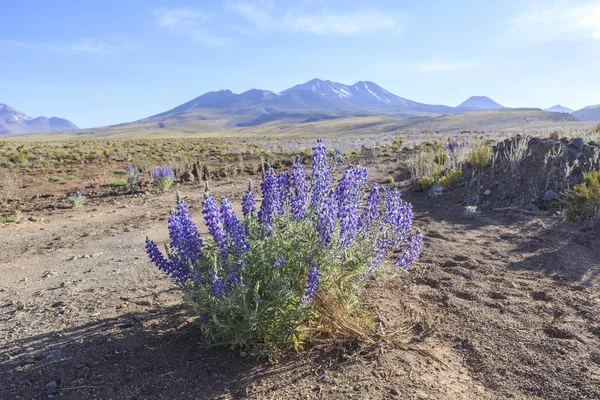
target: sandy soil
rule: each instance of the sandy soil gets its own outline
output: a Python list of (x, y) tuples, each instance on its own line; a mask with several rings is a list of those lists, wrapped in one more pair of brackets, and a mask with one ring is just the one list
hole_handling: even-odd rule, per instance
[[(200, 337), (194, 326), (184, 323), (188, 317), (171, 282), (151, 265), (143, 252), (146, 235), (163, 242), (167, 239), (166, 219), (175, 193), (99, 196), (80, 209), (31, 207), (22, 223), (0, 227), (0, 399), (231, 399), (236, 398), (281, 399), (329, 398), (334, 399), (600, 399), (600, 241), (597, 234), (556, 219), (486, 213), (474, 219), (463, 216), (459, 207), (440, 200), (431, 201), (409, 191), (405, 194), (416, 210), (415, 224), (427, 234), (423, 256), (409, 276), (370, 282), (364, 300), (376, 309), (389, 326), (405, 326), (404, 340), (432, 353), (436, 359), (386, 345), (361, 351), (342, 343), (314, 347), (299, 354), (286, 353), (277, 365), (260, 362), (226, 349), (207, 349), (199, 347)], [(179, 187), (200, 223), (200, 187), (192, 184)], [(212, 185), (216, 196), (243, 192), (245, 178)], [(382, 176), (389, 173), (390, 165), (376, 167)]]

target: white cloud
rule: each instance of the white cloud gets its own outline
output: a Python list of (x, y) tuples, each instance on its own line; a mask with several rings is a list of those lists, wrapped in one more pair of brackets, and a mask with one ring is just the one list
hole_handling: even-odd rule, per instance
[[(279, 7), (280, 3), (269, 0), (247, 1), (241, 0), (224, 3), (224, 15), (208, 15), (202, 11), (192, 8), (173, 8), (159, 7), (154, 10), (153, 14), (158, 25), (174, 34), (191, 37), (207, 46), (228, 44), (237, 38), (254, 35), (258, 33), (286, 32), (307, 34), (317, 36), (352, 36), (367, 35), (382, 32), (400, 32), (402, 27), (400, 22), (402, 16), (373, 10), (336, 12), (319, 10), (307, 11), (297, 8), (289, 8)], [(300, 2), (300, 6), (308, 4)]]
[(568, 1), (556, 1), (548, 3), (537, 3), (517, 15), (510, 23), (510, 32), (515, 39), (530, 44), (537, 44), (558, 41), (593, 39), (600, 39), (600, 1), (597, 0), (578, 4)]
[(33, 50), (40, 50), (67, 53), (76, 53), (101, 56), (105, 56), (117, 53), (122, 51), (126, 51), (130, 50), (134, 47), (132, 43), (128, 42), (118, 43), (111, 43), (101, 39), (93, 38), (84, 38), (73, 41), (52, 43), (46, 42), (30, 42), (10, 40), (4, 42), (10, 45)]
[(176, 35), (190, 37), (196, 41), (208, 47), (217, 47), (226, 45), (230, 42), (230, 38), (217, 34), (209, 27), (211, 16), (192, 8), (172, 8), (160, 7), (153, 10), (153, 14), (157, 24), (161, 27)]
[(366, 35), (384, 31), (395, 31), (399, 30), (401, 26), (396, 17), (375, 11), (366, 11), (362, 12), (340, 13), (324, 13), (297, 15), (289, 14), (284, 19), (283, 29), (288, 28), (293, 31), (307, 33), (315, 35), (330, 35), (351, 36)]
[(481, 60), (477, 59), (463, 59), (457, 60), (438, 58), (432, 58), (428, 59), (415, 61), (397, 62), (383, 64), (383, 69), (387, 71), (400, 72), (420, 73), (421, 72), (450, 72), (471, 70), (481, 67), (483, 64)]

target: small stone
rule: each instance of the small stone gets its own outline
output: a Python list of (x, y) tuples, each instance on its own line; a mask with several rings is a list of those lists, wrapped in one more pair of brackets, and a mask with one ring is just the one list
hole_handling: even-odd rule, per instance
[(29, 347), (25, 349), (27, 352), (31, 352), (35, 351), (35, 348), (31, 347)]
[(555, 199), (557, 195), (554, 191), (550, 190), (549, 190), (545, 192), (542, 199), (545, 202), (549, 202)]
[(534, 212), (538, 211), (538, 207), (534, 204), (532, 203), (528, 203), (524, 208), (524, 210)]
[(443, 188), (438, 183), (434, 183), (432, 187), (429, 189), (428, 193), (428, 197), (431, 198), (435, 198), (441, 196), (443, 193)]
[(46, 395), (47, 393), (48, 397), (53, 396), (59, 393), (58, 384), (56, 381), (50, 381), (52, 382), (48, 382), (45, 387)]
[(80, 369), (79, 369), (77, 373), (77, 377), (80, 378), (84, 377), (90, 372), (90, 368), (86, 366), (85, 366)]
[(571, 146), (572, 146), (579, 151), (582, 151), (585, 144), (584, 140), (581, 138), (573, 138), (571, 142)]
[(484, 191), (484, 195), (487, 196), (489, 196), (491, 194), (491, 190), (489, 189), (488, 189)]
[(180, 179), (182, 183), (183, 182), (193, 182), (195, 178), (193, 174), (187, 171), (182, 174)]

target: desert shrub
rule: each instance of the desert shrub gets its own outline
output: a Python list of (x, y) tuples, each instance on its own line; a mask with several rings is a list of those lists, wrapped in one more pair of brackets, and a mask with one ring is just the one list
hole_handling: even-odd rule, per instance
[(59, 182), (63, 181), (63, 177), (55, 176), (53, 176), (49, 178), (49, 181), (52, 182)]
[(435, 161), (440, 159), (440, 155), (446, 156), (438, 151), (428, 150), (426, 151), (419, 151), (415, 156), (408, 160), (408, 166), (411, 173), (411, 177), (416, 180), (438, 174), (443, 170), (444, 166)]
[(584, 182), (575, 186), (571, 194), (571, 200), (566, 210), (566, 214), (570, 219), (578, 221), (588, 221), (597, 222), (600, 218), (600, 170), (583, 174)]
[(127, 180), (123, 179), (112, 179), (114, 180), (110, 180), (109, 185), (112, 186), (119, 187), (123, 187), (128, 186)]
[(435, 184), (437, 180), (437, 176), (433, 175), (429, 176), (418, 179), (417, 182), (421, 188), (424, 192), (428, 192), (431, 187)]
[(493, 150), (488, 146), (482, 146), (471, 149), (467, 154), (466, 159), (468, 164), (475, 170), (481, 170), (489, 166), (493, 156)]
[(68, 200), (73, 207), (79, 207), (85, 205), (87, 201), (87, 199), (84, 195), (82, 189), (80, 189), (69, 196), (68, 195)]
[(394, 177), (392, 176), (388, 176), (384, 178), (383, 181), (384, 184), (391, 184), (395, 182)]
[(592, 129), (592, 132), (596, 134), (600, 134), (600, 123), (596, 124)]
[(462, 169), (464, 162), (469, 151), (469, 146), (467, 142), (463, 139), (460, 143), (455, 139), (449, 139), (444, 145), (449, 165), (451, 169)]
[(165, 165), (159, 167), (155, 167), (152, 171), (151, 175), (153, 179), (153, 185), (159, 189), (164, 191), (172, 186), (175, 177), (173, 172), (171, 168)]
[(509, 142), (504, 145), (502, 152), (502, 159), (505, 164), (510, 172), (510, 173), (514, 174), (518, 173), (518, 169), (522, 160), (529, 154), (529, 148), (528, 146), (530, 137), (526, 134), (511, 138)]
[(349, 166), (335, 187), (327, 161), (325, 145), (319, 140), (314, 150), (310, 185), (307, 180), (302, 162), (298, 157), (290, 172), (276, 173), (267, 166), (261, 183), (262, 201), (257, 213), (255, 195), (251, 184), (242, 199), (242, 219), (238, 219), (230, 200), (222, 199), (219, 206), (207, 188), (204, 195), (203, 213), (210, 237), (202, 239), (185, 203), (179, 199), (168, 220), (170, 240), (164, 256), (152, 240), (146, 239), (146, 249), (150, 259), (156, 266), (174, 279), (183, 293), (185, 301), (196, 315), (207, 345), (219, 344), (243, 348), (256, 355), (276, 358), (280, 350), (289, 347), (300, 348), (304, 341), (318, 334), (332, 334), (356, 338), (367, 336), (374, 325), (360, 306), (359, 295), (366, 279), (382, 272), (386, 254), (400, 252), (394, 264), (404, 271), (419, 257), (423, 236), (419, 231), (412, 234), (412, 206), (402, 200), (398, 191), (381, 191), (376, 183), (368, 190), (366, 169), (359, 166)]
[(2, 216), (0, 216), (0, 225), (8, 224), (9, 223), (15, 223), (19, 222), (22, 218), (22, 216), (21, 212), (17, 211), (13, 213), (8, 215)]
[(463, 174), (462, 170), (455, 169), (453, 168), (444, 173), (438, 180), (439, 185), (443, 187), (443, 188), (447, 190), (459, 183), (462, 178)]
[(4, 173), (0, 172), (0, 187), (3, 201), (6, 202), (10, 201), (15, 200), (19, 197), (20, 185), (19, 179), (16, 174)]
[(128, 164), (126, 168), (127, 180), (127, 186), (129, 190), (129, 191), (133, 192), (137, 191), (141, 181), (141, 175), (137, 167), (129, 165)]

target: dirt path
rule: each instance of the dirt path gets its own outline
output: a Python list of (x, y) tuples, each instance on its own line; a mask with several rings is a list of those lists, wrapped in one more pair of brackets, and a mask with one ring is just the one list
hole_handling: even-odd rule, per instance
[[(11, 227), (0, 228), (0, 398), (58, 398), (65, 399), (330, 398), (482, 399), (527, 398), (563, 399), (600, 398), (600, 256), (597, 236), (551, 220), (512, 219), (498, 215), (467, 219), (453, 208), (415, 198), (416, 224), (426, 232), (426, 247), (422, 260), (409, 277), (370, 282), (366, 298), (390, 325), (409, 326), (404, 339), (432, 352), (441, 362), (407, 351), (384, 346), (369, 353), (351, 356), (338, 346), (312, 349), (303, 353), (285, 355), (278, 365), (260, 363), (225, 349), (201, 349), (198, 334), (191, 326), (176, 329), (187, 317), (169, 281), (148, 263), (142, 246), (146, 235), (163, 242), (167, 239), (166, 218), (174, 193), (157, 196), (126, 196), (110, 202), (74, 210), (60, 210)], [(199, 222), (201, 190), (187, 186), (182, 191)], [(215, 195), (239, 194), (245, 182), (214, 187)]]

